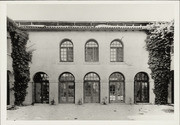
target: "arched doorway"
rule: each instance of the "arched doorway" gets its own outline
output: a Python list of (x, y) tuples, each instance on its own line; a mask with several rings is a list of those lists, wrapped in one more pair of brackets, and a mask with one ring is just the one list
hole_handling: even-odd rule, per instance
[(95, 73), (93, 72), (89, 72), (91, 73), (87, 73), (84, 78), (84, 102), (87, 103), (99, 103), (100, 101), (100, 80), (99, 76)]
[(149, 103), (149, 78), (147, 74), (148, 73), (142, 72), (140, 72), (136, 74), (134, 78), (134, 102), (137, 103)]
[(34, 79), (34, 89), (35, 103), (49, 103), (49, 84), (48, 75), (46, 73), (42, 72), (39, 72), (35, 74)]
[(70, 73), (68, 72), (64, 72), (66, 73), (62, 73), (59, 78), (59, 103), (74, 103), (75, 101), (75, 80), (74, 76)]
[(122, 74), (118, 72), (114, 72), (116, 73), (112, 73), (109, 78), (109, 99), (110, 103), (114, 103), (125, 102), (125, 79), (123, 75), (124, 74)]

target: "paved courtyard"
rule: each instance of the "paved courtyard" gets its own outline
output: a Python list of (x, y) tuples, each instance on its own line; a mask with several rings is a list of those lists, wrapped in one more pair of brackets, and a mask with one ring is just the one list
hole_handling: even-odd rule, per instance
[(17, 109), (15, 110), (7, 110), (7, 120), (15, 120), (13, 121), (22, 120), (173, 120), (174, 118), (174, 108), (173, 106), (163, 105), (135, 105), (115, 104), (102, 105), (100, 104), (85, 104), (81, 105), (69, 104), (60, 104), (56, 105), (40, 104), (35, 104), (34, 106), (30, 105), (30, 106), (17, 107)]

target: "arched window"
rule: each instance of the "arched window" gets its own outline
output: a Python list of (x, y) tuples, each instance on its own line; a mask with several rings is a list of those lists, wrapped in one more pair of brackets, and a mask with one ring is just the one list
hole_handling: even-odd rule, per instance
[(75, 80), (74, 76), (70, 73), (68, 72), (64, 72), (66, 73), (62, 73), (59, 78), (59, 102), (62, 103), (74, 103), (75, 101)]
[(122, 74), (118, 72), (114, 72), (116, 73), (112, 73), (109, 78), (109, 94), (110, 98), (109, 96), (110, 103), (123, 102), (125, 102), (125, 79), (123, 75), (124, 74)]
[(113, 62), (123, 62), (123, 45), (121, 41), (119, 40), (115, 40), (111, 42), (110, 47), (110, 61)]
[(34, 88), (35, 92), (34, 90), (35, 103), (49, 103), (49, 82), (48, 78), (49, 78), (47, 74), (43, 72), (37, 72), (34, 76), (33, 81), (34, 79)]
[(136, 74), (134, 78), (134, 99), (135, 103), (148, 103), (149, 101), (149, 78), (147, 74), (148, 73), (142, 72), (140, 72)]
[(87, 103), (99, 103), (100, 101), (100, 80), (99, 76), (95, 73), (93, 72), (89, 72), (91, 73), (86, 74), (84, 78), (84, 102)]
[(89, 40), (85, 45), (85, 61), (88, 62), (98, 62), (99, 60), (99, 51), (98, 53), (99, 49), (98, 51), (99, 46), (98, 48), (98, 43), (94, 40)]
[(63, 62), (73, 62), (73, 45), (71, 41), (67, 39), (66, 39), (62, 41), (60, 45), (60, 61)]

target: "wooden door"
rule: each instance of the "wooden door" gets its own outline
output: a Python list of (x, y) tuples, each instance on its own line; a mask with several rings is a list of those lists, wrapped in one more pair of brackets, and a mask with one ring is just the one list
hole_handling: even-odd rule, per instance
[(41, 86), (42, 84), (41, 88), (42, 86), (42, 96), (41, 94), (42, 98), (42, 103), (49, 103), (49, 83), (44, 81), (45, 82), (42, 82)]
[(149, 101), (149, 89), (148, 82), (135, 82), (135, 102), (138, 103), (148, 103)]
[(42, 83), (35, 83), (35, 102), (38, 103), (49, 103), (49, 83), (45, 82), (40, 82)]
[(110, 102), (111, 103), (125, 102), (124, 101), (124, 82), (110, 82), (109, 88), (109, 92), (110, 98), (109, 96)]
[(42, 101), (41, 102), (42, 98), (41, 92), (42, 86), (41, 88), (41, 83), (35, 83), (35, 102), (37, 103), (41, 103)]
[(84, 91), (85, 89), (84, 95), (85, 93), (85, 103), (99, 103), (100, 101), (100, 91), (99, 82), (85, 82)]
[(60, 90), (59, 94), (60, 92), (60, 100), (59, 98), (60, 102), (61, 103), (74, 103), (75, 99), (74, 100), (75, 96), (75, 88), (74, 90), (75, 86), (74, 88), (74, 82), (61, 82), (59, 88), (60, 86), (59, 92)]

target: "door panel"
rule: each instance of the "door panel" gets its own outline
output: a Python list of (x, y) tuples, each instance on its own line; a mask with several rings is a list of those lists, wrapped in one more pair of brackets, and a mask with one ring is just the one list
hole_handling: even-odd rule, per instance
[(74, 90), (75, 86), (74, 88), (74, 83), (72, 82), (67, 83), (68, 87), (67, 86), (68, 90), (65, 92), (69, 93), (67, 95), (67, 102), (70, 103), (74, 103), (74, 99), (75, 95)]
[(110, 82), (110, 88), (109, 86), (110, 96), (110, 103), (123, 102), (124, 102), (124, 83), (122, 82)]
[(149, 87), (148, 89), (148, 83), (146, 82), (135, 82), (135, 102), (140, 103), (148, 103), (149, 101), (149, 89), (148, 91)]
[(36, 98), (35, 96), (35, 102), (40, 103), (41, 103), (41, 97), (42, 99), (41, 94), (41, 83), (34, 83), (36, 84), (35, 89), (35, 94)]
[(64, 82), (60, 83), (60, 90), (59, 88), (60, 92), (59, 91), (60, 94), (60, 103), (74, 103), (75, 94), (74, 91), (75, 87), (74, 86), (74, 82)]
[(65, 103), (67, 99), (65, 98), (67, 97), (66, 88), (67, 87), (65, 81), (64, 83), (60, 83), (60, 101), (61, 103)]
[(92, 103), (98, 103), (99, 101), (99, 84), (97, 82), (93, 82), (92, 85), (93, 86), (92, 89)]
[(89, 82), (85, 82), (85, 89), (84, 87), (85, 91), (84, 95), (85, 97), (85, 103), (90, 103), (91, 101), (91, 83)]
[(42, 82), (42, 87), (41, 85), (42, 89), (42, 102), (44, 103), (48, 103), (49, 101), (49, 83), (45, 82)]
[(111, 103), (116, 102), (116, 86), (115, 82), (110, 82), (110, 88), (109, 86), (110, 91), (109, 89), (110, 93), (110, 101)]
[(84, 87), (85, 91), (84, 95), (85, 97), (85, 103), (99, 103), (100, 98), (99, 97), (100, 94), (99, 89), (99, 82), (85, 82), (85, 89)]
[(45, 82), (40, 82), (42, 83), (35, 83), (35, 102), (38, 103), (49, 103), (49, 83)]

